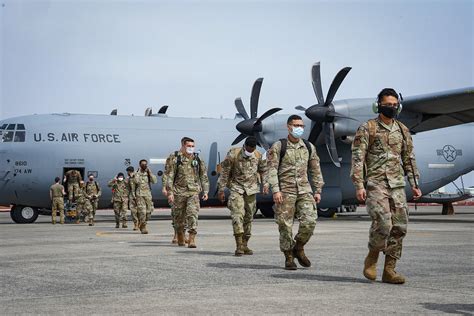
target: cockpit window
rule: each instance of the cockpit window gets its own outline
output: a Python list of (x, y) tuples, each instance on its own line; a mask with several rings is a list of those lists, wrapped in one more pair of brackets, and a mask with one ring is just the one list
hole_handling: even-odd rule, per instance
[(0, 128), (0, 142), (25, 142), (26, 140), (26, 136), (25, 125), (23, 124), (3, 124)]

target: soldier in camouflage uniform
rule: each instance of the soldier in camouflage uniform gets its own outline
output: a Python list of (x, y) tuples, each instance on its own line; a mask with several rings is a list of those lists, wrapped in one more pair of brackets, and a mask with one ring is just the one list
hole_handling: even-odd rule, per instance
[(356, 191), (357, 200), (366, 203), (368, 213), (372, 219), (372, 223), (369, 235), (369, 252), (365, 260), (363, 275), (370, 280), (376, 280), (376, 267), (380, 250), (386, 254), (384, 271), (382, 278), (382, 282), (401, 284), (405, 282), (405, 278), (395, 271), (396, 261), (400, 259), (402, 251), (402, 242), (407, 232), (408, 214), (408, 209), (405, 191), (405, 180), (404, 175), (406, 174), (415, 199), (421, 196), (421, 192), (417, 186), (419, 176), (414, 155), (412, 138), (407, 127), (394, 118), (398, 113), (400, 108), (399, 96), (394, 89), (386, 88), (379, 93), (377, 100), (378, 117), (361, 125), (356, 134), (352, 146), (352, 166), (351, 175)]
[(235, 256), (252, 255), (253, 251), (248, 246), (248, 242), (251, 236), (251, 229), (253, 216), (256, 211), (256, 194), (260, 192), (260, 182), (264, 183), (263, 189), (264, 194), (268, 194), (267, 171), (266, 161), (262, 159), (262, 155), (256, 150), (257, 141), (255, 137), (251, 136), (246, 139), (243, 147), (237, 148), (232, 148), (228, 153), (226, 158), (222, 164), (222, 170), (218, 182), (218, 196), (221, 201), (225, 203), (225, 188), (227, 187), (230, 191), (228, 206), (231, 212), (233, 230), (236, 243)]
[[(311, 263), (304, 253), (304, 246), (309, 240), (313, 233), (316, 224), (317, 214), (316, 203), (320, 203), (322, 188), (324, 184), (320, 168), (319, 159), (315, 147), (301, 138), (304, 132), (304, 123), (301, 117), (297, 115), (291, 115), (286, 122), (289, 134), (287, 139), (283, 139), (274, 143), (268, 153), (269, 182), (272, 188), (276, 221), (278, 225), (280, 234), (280, 249), (285, 255), (285, 270), (296, 270), (297, 266), (294, 262), (294, 256), (303, 267), (310, 267)], [(293, 240), (292, 228), (295, 216), (299, 221), (299, 228), (297, 234)], [(311, 175), (310, 179), (314, 187), (314, 194), (308, 176), (308, 170)]]
[(94, 176), (90, 174), (89, 179), (85, 186), (86, 197), (87, 197), (89, 201), (91, 206), (91, 210), (89, 213), (89, 222), (90, 226), (93, 226), (95, 219), (96, 209), (97, 211), (99, 198), (101, 195), (101, 189), (99, 183), (94, 180)]
[(135, 174), (131, 182), (131, 197), (137, 201), (139, 228), (142, 234), (148, 234), (147, 225), (147, 221), (151, 218), (151, 214), (154, 208), (153, 202), (152, 200), (151, 185), (157, 183), (157, 178), (148, 167), (147, 160), (143, 159), (139, 161), (140, 167)]
[(175, 209), (176, 214), (175, 223), (177, 224), (178, 246), (185, 246), (184, 232), (186, 220), (187, 220), (189, 239), (188, 248), (196, 248), (195, 237), (197, 233), (198, 215), (200, 206), (199, 193), (203, 194), (202, 198), (205, 202), (208, 198), (209, 182), (205, 164), (194, 151), (195, 149), (194, 140), (189, 138), (185, 140), (184, 149), (170, 155), (166, 169), (168, 171), (166, 188), (168, 193), (168, 201)]
[(108, 185), (112, 190), (112, 198), (116, 224), (116, 228), (119, 228), (120, 222), (122, 223), (122, 228), (127, 228), (127, 217), (126, 213), (128, 208), (128, 198), (129, 194), (128, 185), (124, 179), (124, 173), (118, 173), (116, 177), (110, 181), (109, 181)]
[(64, 182), (67, 183), (68, 197), (69, 203), (71, 203), (75, 202), (79, 189), (79, 183), (82, 179), (80, 172), (77, 170), (72, 169), (72, 170), (67, 171), (64, 177)]
[(134, 177), (134, 168), (133, 166), (129, 166), (126, 170), (128, 175), (127, 180), (126, 178), (127, 188), (129, 193), (128, 200), (128, 206), (131, 212), (132, 218), (134, 225), (133, 231), (137, 231), (139, 229), (139, 225), (138, 210), (136, 198), (132, 196), (131, 182)]
[(90, 201), (91, 197), (92, 196), (88, 196), (86, 189), (86, 186), (84, 181), (80, 181), (79, 192), (78, 191), (77, 203), (77, 207), (76, 209), (80, 217), (82, 217), (84, 222), (87, 219), (89, 223), (89, 226), (93, 226), (94, 222), (89, 219), (91, 215), (92, 211), (92, 206)]
[(64, 196), (65, 194), (64, 187), (59, 183), (61, 178), (57, 177), (55, 178), (55, 182), (50, 188), (50, 198), (52, 202), (52, 222), (53, 226), (56, 222), (57, 213), (58, 209), (60, 213), (60, 224), (64, 224)]

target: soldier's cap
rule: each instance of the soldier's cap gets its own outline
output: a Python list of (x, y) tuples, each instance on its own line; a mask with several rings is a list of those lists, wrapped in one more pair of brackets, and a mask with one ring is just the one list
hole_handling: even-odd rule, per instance
[(117, 177), (124, 177), (124, 174), (121, 172), (117, 174)]
[(126, 170), (128, 172), (133, 172), (134, 171), (134, 167), (133, 166), (129, 166)]

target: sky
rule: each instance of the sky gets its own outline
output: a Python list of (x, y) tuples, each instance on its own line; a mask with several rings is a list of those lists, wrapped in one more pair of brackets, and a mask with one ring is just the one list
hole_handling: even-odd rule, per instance
[(474, 1), (305, 1), (301, 0), (273, 1), (176, 1), (71, 1), (0, 0), (0, 118), (36, 113), (65, 112), (107, 114), (116, 107), (120, 114), (142, 115), (148, 106), (156, 111), (164, 104), (170, 105), (169, 116), (214, 117), (235, 117), (234, 98), (241, 96), (248, 108), (251, 86), (256, 78), (265, 77), (260, 100), (260, 113), (271, 107), (280, 106), (289, 114), (296, 105), (308, 106), (316, 102), (310, 79), (311, 64), (321, 60), (323, 91), (327, 90), (334, 76), (341, 67), (348, 66), (354, 67), (339, 90), (335, 99), (374, 97), (382, 87), (392, 86), (406, 96), (474, 86), (474, 29)]

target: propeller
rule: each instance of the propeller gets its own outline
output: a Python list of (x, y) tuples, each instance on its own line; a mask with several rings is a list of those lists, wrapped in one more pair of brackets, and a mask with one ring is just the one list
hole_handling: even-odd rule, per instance
[(166, 114), (167, 111), (169, 106), (167, 105), (162, 106), (159, 110), (158, 113), (159, 114)]
[(258, 113), (258, 106), (261, 87), (263, 82), (263, 78), (258, 78), (255, 82), (252, 88), (250, 102), (250, 117), (244, 107), (244, 106), (241, 98), (236, 98), (234, 103), (237, 111), (244, 120), (240, 122), (236, 125), (236, 129), (241, 133), (231, 144), (235, 145), (244, 139), (249, 136), (256, 136), (258, 144), (267, 151), (269, 147), (263, 136), (262, 129), (262, 121), (281, 110), (283, 108), (273, 108), (268, 110), (259, 117), (257, 117)]
[(334, 134), (334, 122), (336, 118), (344, 119), (357, 120), (353, 118), (337, 113), (332, 102), (341, 84), (351, 69), (351, 67), (342, 68), (335, 76), (331, 84), (325, 100), (322, 90), (320, 70), (320, 63), (316, 62), (312, 67), (311, 73), (313, 89), (318, 102), (319, 103), (308, 108), (300, 106), (295, 107), (295, 109), (305, 111), (305, 115), (313, 121), (311, 131), (308, 140), (314, 145), (322, 132), (324, 135), (324, 140), (330, 157), (333, 163), (338, 167), (340, 167), (340, 163)]

